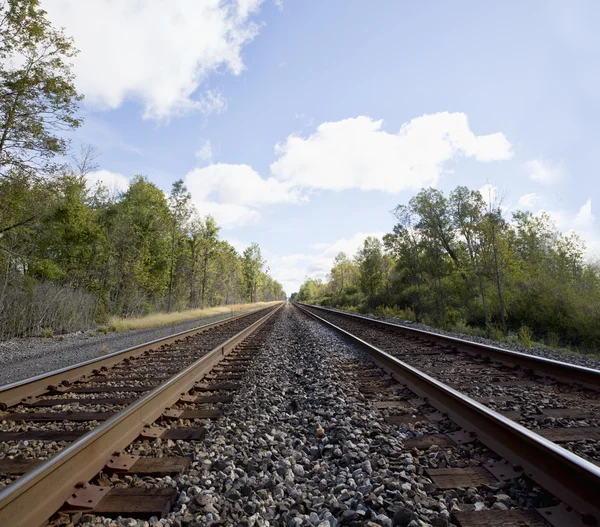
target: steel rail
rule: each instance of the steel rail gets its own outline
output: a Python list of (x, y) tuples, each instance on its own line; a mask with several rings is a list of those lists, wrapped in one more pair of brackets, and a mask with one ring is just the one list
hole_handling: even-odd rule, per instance
[(282, 308), (283, 303), (273, 309), (251, 325), (215, 348), (207, 354), (96, 428), (89, 432), (57, 454), (0, 492), (0, 526), (29, 527), (40, 525), (59, 509), (72, 493), (75, 484), (90, 480), (103, 468), (108, 458), (116, 451), (120, 451), (138, 436), (143, 427), (152, 423), (162, 414), (165, 409), (176, 402), (182, 394), (190, 390), (199, 379), (208, 372), (236, 346)]
[(362, 349), (381, 367), (438, 410), (448, 415), (452, 421), (476, 435), (481, 442), (514, 465), (522, 467), (525, 473), (540, 485), (582, 515), (600, 520), (600, 501), (597, 496), (600, 485), (600, 468), (505, 417), (389, 354), (319, 316), (305, 307), (294, 304), (302, 311), (331, 328)]
[(485, 355), (496, 361), (512, 366), (516, 365), (524, 369), (530, 369), (567, 383), (576, 383), (596, 391), (600, 391), (600, 370), (576, 365), (568, 363), (509, 350), (486, 344), (478, 343), (450, 336), (438, 334), (430, 331), (398, 325), (393, 323), (377, 320), (351, 313), (347, 313), (324, 307), (295, 302), (295, 304), (322, 311), (377, 326), (393, 329), (397, 331), (427, 339), (441, 345), (451, 345), (464, 352), (474, 355)]
[(0, 410), (5, 410), (9, 407), (19, 403), (25, 398), (40, 395), (48, 391), (49, 386), (62, 384), (66, 385), (102, 367), (110, 367), (128, 358), (138, 356), (145, 352), (209, 330), (255, 313), (271, 308), (273, 306), (267, 306), (224, 319), (206, 324), (165, 337), (89, 360), (5, 385), (0, 387)]

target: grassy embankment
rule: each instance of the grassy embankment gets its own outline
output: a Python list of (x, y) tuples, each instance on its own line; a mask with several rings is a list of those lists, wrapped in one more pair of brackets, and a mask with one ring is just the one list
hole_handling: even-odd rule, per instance
[(192, 320), (204, 318), (221, 314), (228, 313), (238, 314), (240, 311), (272, 305), (277, 302), (256, 302), (258, 303), (237, 304), (213, 307), (204, 309), (195, 309), (177, 312), (165, 313), (159, 313), (137, 318), (129, 318), (111, 317), (107, 326), (97, 330), (113, 331), (117, 332), (144, 329), (169, 325)]

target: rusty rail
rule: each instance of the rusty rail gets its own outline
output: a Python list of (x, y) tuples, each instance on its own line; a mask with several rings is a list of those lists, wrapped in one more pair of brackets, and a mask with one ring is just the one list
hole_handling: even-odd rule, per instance
[(257, 329), (284, 305), (267, 307), (270, 311), (257, 321), (214, 349), (170, 379), (67, 447), (56, 455), (0, 492), (0, 526), (27, 527), (40, 525), (59, 509), (72, 493), (77, 482), (85, 482), (94, 477), (103, 467), (113, 452), (121, 450), (137, 437), (142, 429), (156, 420), (166, 408), (175, 403), (183, 393), (191, 389), (198, 380), (209, 371), (238, 344)]
[(525, 473), (558, 498), (584, 516), (600, 521), (600, 503), (597, 498), (600, 487), (600, 468), (490, 409), (411, 366), (337, 326), (302, 306), (295, 304), (302, 311), (333, 329), (366, 352), (377, 364), (407, 386), (413, 392), (425, 399), (439, 411), (448, 415), (450, 419), (467, 430), (473, 432), (481, 442), (516, 466), (522, 467)]
[(47, 392), (50, 385), (68, 384), (97, 369), (104, 367), (110, 367), (128, 358), (138, 356), (145, 352), (209, 330), (222, 325), (227, 324), (234, 320), (272, 308), (268, 306), (260, 309), (242, 313), (238, 315), (200, 326), (129, 348), (111, 353), (104, 356), (93, 359), (26, 379), (8, 384), (0, 387), (0, 410), (6, 410), (6, 408), (17, 404), (27, 397), (33, 397)]
[(487, 356), (493, 360), (511, 366), (518, 366), (524, 369), (529, 369), (567, 383), (575, 383), (596, 391), (600, 391), (600, 370), (579, 366), (573, 364), (513, 351), (486, 344), (478, 343), (454, 337), (438, 334), (430, 331), (402, 326), (393, 323), (377, 320), (351, 313), (347, 313), (320, 306), (297, 303), (294, 304), (318, 310), (376, 326), (391, 329), (408, 335), (415, 336), (446, 346), (451, 345), (462, 351), (470, 354)]

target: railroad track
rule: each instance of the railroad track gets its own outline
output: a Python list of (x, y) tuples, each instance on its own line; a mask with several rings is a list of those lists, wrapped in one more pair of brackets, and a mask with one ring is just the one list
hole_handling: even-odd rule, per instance
[(70, 512), (151, 516), (161, 517), (168, 509), (177, 493), (175, 489), (119, 487), (88, 483), (99, 474), (137, 476), (156, 474), (165, 475), (179, 473), (187, 468), (189, 460), (181, 455), (154, 459), (128, 455), (126, 448), (134, 441), (163, 441), (174, 445), (177, 440), (200, 440), (206, 433), (205, 422), (221, 415), (223, 405), (230, 401), (245, 360), (252, 347), (249, 341), (281, 306), (281, 304), (203, 326), (97, 359), (0, 388), (0, 454), (4, 454), (0, 460), (0, 522), (1, 526), (40, 526), (57, 511)]
[[(304, 312), (333, 328), (367, 352), (375, 362), (389, 372), (414, 394), (412, 402), (390, 403), (389, 421), (407, 427), (413, 427), (422, 421), (441, 422), (448, 418), (462, 428), (450, 434), (435, 434), (423, 439), (419, 445), (436, 444), (441, 447), (456, 443), (467, 444), (477, 439), (508, 461), (498, 466), (498, 470), (511, 478), (518, 474), (511, 468), (517, 466), (526, 475), (565, 503), (559, 507), (545, 508), (542, 513), (554, 525), (598, 524), (600, 517), (600, 469), (598, 465), (600, 458), (600, 371), (503, 350), (496, 348), (315, 306), (298, 305)], [(389, 392), (389, 385), (365, 387), (367, 393)], [(567, 506), (580, 513), (568, 516)], [(427, 412), (427, 404), (436, 410)]]
[[(427, 375), (315, 314), (316, 310), (285, 305), (283, 309), (266, 310), (208, 326), (197, 336), (185, 334), (104, 358), (112, 362), (103, 369), (86, 363), (83, 379), (67, 369), (46, 376), (54, 381), (50, 390), (40, 392), (43, 381), (35, 378), (25, 406), (12, 389), (24, 394), (23, 382), (3, 388), (6, 404), (1, 433), (56, 434), (73, 442), (17, 438), (0, 444), (0, 464), (17, 473), (4, 475), (6, 486), (0, 493), (0, 526), (36, 526), (50, 519), (51, 526), (235, 525), (261, 527), (266, 525), (363, 526), (421, 526), (550, 525), (561, 527), (598, 524), (597, 490), (600, 486), (599, 468)], [(435, 357), (433, 347), (420, 342), (407, 353)], [(5, 418), (12, 413), (36, 414), (37, 421)], [(86, 411), (97, 420), (73, 420)], [(68, 420), (52, 421), (57, 413)], [(107, 517), (124, 517), (111, 523)], [(113, 416), (97, 415), (117, 410)]]

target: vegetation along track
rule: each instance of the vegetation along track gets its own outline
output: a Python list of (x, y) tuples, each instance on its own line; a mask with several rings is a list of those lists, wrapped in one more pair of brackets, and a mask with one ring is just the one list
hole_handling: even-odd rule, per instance
[[(6, 487), (0, 492), (0, 525), (30, 526), (41, 524), (71, 496), (69, 506), (73, 509), (91, 510), (107, 489), (100, 486), (88, 486), (74, 494), (75, 485), (89, 480), (107, 465), (118, 471), (130, 468), (143, 472), (167, 472), (180, 470), (183, 462), (165, 459), (163, 463), (137, 463), (132, 468), (133, 459), (120, 456), (111, 459), (112, 452), (118, 452), (139, 436), (171, 440), (181, 438), (197, 439), (206, 432), (203, 428), (194, 428), (193, 421), (216, 418), (220, 412), (217, 407), (165, 410), (178, 401), (188, 404), (212, 403), (211, 397), (194, 396), (182, 400), (181, 395), (191, 389), (217, 363), (280, 308), (280, 304), (247, 314), (201, 327), (78, 365), (2, 387), (0, 397), (5, 410), (0, 416), (0, 484)], [(102, 503), (104, 507), (133, 507), (141, 512), (147, 507), (159, 514), (171, 497), (161, 492), (131, 495), (112, 490)], [(231, 375), (217, 374), (213, 383), (227, 390)], [(183, 429), (173, 426), (151, 426), (159, 417), (162, 423), (186, 421), (189, 426)], [(196, 386), (196, 392), (208, 391), (206, 387)]]
[(421, 420), (442, 420), (447, 416), (467, 430), (457, 438), (464, 442), (477, 438), (513, 463), (521, 467), (541, 485), (584, 514), (592, 523), (600, 518), (597, 500), (600, 484), (600, 415), (600, 371), (507, 351), (492, 347), (378, 321), (317, 306), (301, 306), (309, 313), (332, 326), (363, 346), (378, 363), (393, 373), (416, 393), (431, 403), (439, 411), (426, 419), (421, 411), (410, 406), (390, 419), (417, 427)]

